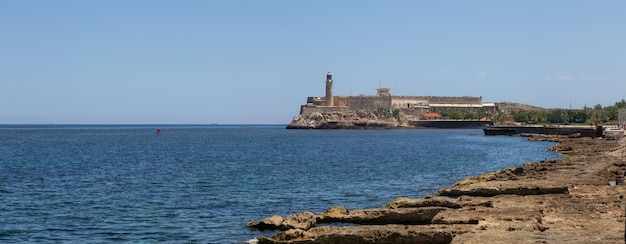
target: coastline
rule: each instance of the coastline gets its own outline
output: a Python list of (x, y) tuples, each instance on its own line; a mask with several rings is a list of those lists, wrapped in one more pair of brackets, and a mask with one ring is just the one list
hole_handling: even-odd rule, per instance
[[(463, 179), (450, 188), (440, 189), (437, 197), (427, 197), (420, 199), (399, 198), (388, 203), (387, 208), (351, 210), (340, 207), (334, 207), (324, 213), (317, 214), (306, 212), (285, 217), (275, 216), (248, 224), (251, 228), (264, 229), (278, 229), (283, 230), (272, 237), (259, 237), (259, 243), (326, 243), (330, 242), (353, 243), (395, 243), (399, 242), (422, 243), (504, 243), (516, 240), (545, 243), (624, 243), (624, 194), (624, 175), (626, 171), (625, 148), (626, 139), (613, 140), (534, 135), (528, 140), (548, 140), (560, 143), (548, 149), (557, 151), (567, 157), (557, 160), (546, 160), (526, 163), (521, 166), (487, 173)], [(351, 223), (351, 226), (336, 226), (343, 223)]]

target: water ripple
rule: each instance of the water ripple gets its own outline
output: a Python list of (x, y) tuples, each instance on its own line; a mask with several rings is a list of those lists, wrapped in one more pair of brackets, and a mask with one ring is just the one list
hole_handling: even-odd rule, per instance
[(294, 131), (276, 127), (243, 128), (235, 127), (161, 127), (162, 135), (156, 136), (152, 128), (103, 126), (84, 127), (0, 129), (0, 228), (0, 242), (42, 242), (46, 243), (81, 242), (99, 243), (118, 242), (149, 243), (159, 242), (176, 243), (237, 243), (252, 239), (261, 233), (251, 231), (244, 226), (247, 221), (275, 214), (286, 215), (307, 210), (322, 212), (334, 205), (343, 205), (349, 208), (379, 207), (395, 197), (422, 197), (467, 176), (545, 158), (557, 158), (557, 154), (544, 152), (552, 143), (530, 142), (518, 137), (484, 137), (476, 130)]

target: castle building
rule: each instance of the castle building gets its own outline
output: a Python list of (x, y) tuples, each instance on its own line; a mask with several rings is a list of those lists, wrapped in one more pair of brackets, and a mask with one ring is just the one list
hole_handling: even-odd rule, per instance
[(482, 103), (482, 97), (464, 96), (398, 96), (392, 95), (389, 88), (378, 88), (375, 95), (343, 96), (333, 96), (333, 82), (332, 75), (329, 71), (326, 76), (326, 93), (325, 97), (308, 97), (306, 104), (301, 106), (300, 114), (303, 115), (315, 112), (323, 113), (344, 112), (348, 110), (361, 110), (382, 113), (392, 113), (395, 109), (404, 114), (412, 114), (418, 116), (424, 113), (437, 113), (446, 109), (485, 110), (495, 111), (495, 103)]

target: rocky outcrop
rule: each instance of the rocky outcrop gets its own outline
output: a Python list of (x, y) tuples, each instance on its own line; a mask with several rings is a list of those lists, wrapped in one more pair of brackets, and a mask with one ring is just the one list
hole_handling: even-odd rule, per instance
[(314, 228), (307, 231), (296, 229), (282, 232), (270, 238), (263, 236), (258, 238), (258, 244), (297, 244), (301, 243), (312, 244), (328, 244), (332, 243), (353, 244), (375, 243), (380, 244), (411, 243), (420, 244), (420, 243), (445, 244), (451, 242), (456, 231), (448, 230), (434, 230), (420, 226), (388, 225), (380, 225), (376, 226), (357, 226), (335, 227), (327, 226)]
[(441, 207), (454, 209), (458, 209), (464, 207), (481, 206), (488, 207), (492, 207), (492, 201), (476, 201), (468, 197), (458, 198), (437, 197), (435, 198), (413, 199), (414, 198), (398, 198), (393, 200), (386, 205), (387, 206), (394, 209), (403, 208), (412, 208), (435, 207)]
[[(558, 160), (544, 160), (464, 179), (448, 189), (440, 189), (438, 198), (426, 197), (422, 199), (398, 198), (386, 204), (387, 208), (373, 209), (347, 209), (343, 207), (334, 207), (321, 214), (306, 213), (298, 214), (285, 218), (274, 216), (256, 223), (264, 223), (260, 226), (279, 226), (283, 231), (271, 237), (259, 236), (258, 243), (455, 243), (515, 243), (521, 241), (531, 243), (624, 243), (624, 200), (626, 192), (624, 175), (626, 171), (626, 138), (611, 140), (559, 137), (560, 144), (553, 149), (568, 152), (568, 157)], [(286, 219), (292, 219), (294, 223), (286, 225)], [(441, 195), (455, 196), (450, 198)], [(343, 223), (352, 224), (346, 227)]]
[(281, 229), (282, 224), (284, 220), (280, 215), (273, 215), (275, 216), (268, 217), (259, 221), (249, 221), (247, 224), (248, 227), (263, 231), (264, 230), (274, 230)]
[(287, 127), (287, 129), (365, 129), (367, 128), (378, 129), (401, 128), (401, 125), (393, 118), (377, 115), (372, 112), (350, 110), (343, 113), (327, 113), (323, 114), (318, 112), (314, 112), (307, 114), (295, 116)]
[(370, 209), (351, 210), (340, 213), (331, 210), (330, 214), (322, 213), (320, 220), (321, 223), (348, 223), (366, 225), (391, 224), (409, 224), (413, 225), (422, 224), (430, 224), (435, 215), (444, 210), (446, 208), (438, 207), (425, 207), (423, 208), (413, 208), (391, 209), (380, 208)]
[(285, 229), (301, 229), (305, 230), (310, 229), (310, 228), (315, 226), (317, 221), (317, 215), (311, 212), (302, 212), (304, 213), (300, 213), (288, 216), (282, 223), (282, 228)]
[(283, 218), (278, 215), (271, 216), (260, 221), (251, 221), (247, 223), (247, 226), (251, 228), (263, 231), (264, 230), (278, 230), (301, 229), (306, 230), (311, 228), (315, 226), (317, 221), (318, 216), (311, 212), (305, 212), (296, 214)]
[(435, 216), (447, 208), (439, 207), (405, 208), (395, 209), (381, 208), (367, 209), (349, 210), (341, 206), (337, 206), (332, 208), (324, 213), (317, 215), (311, 212), (305, 212), (296, 214), (283, 218), (277, 215), (266, 218), (260, 221), (250, 221), (247, 225), (248, 227), (260, 230), (281, 230), (298, 229), (307, 230), (315, 226), (319, 223), (347, 223), (365, 225), (392, 224), (409, 224), (413, 225), (426, 224), (430, 224)]

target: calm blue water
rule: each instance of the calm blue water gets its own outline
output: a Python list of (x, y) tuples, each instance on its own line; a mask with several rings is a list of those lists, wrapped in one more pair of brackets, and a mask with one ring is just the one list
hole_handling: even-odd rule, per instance
[(156, 136), (156, 126), (94, 126), (6, 126), (0, 126), (0, 243), (29, 242), (61, 243), (66, 242), (125, 242), (142, 243), (163, 242), (238, 243), (266, 233), (251, 231), (245, 227), (246, 222), (276, 214), (285, 215), (306, 211), (322, 212), (335, 205), (357, 208), (379, 207), (396, 197), (422, 197), (467, 176), (518, 165), (525, 162), (558, 157), (555, 153), (544, 152), (553, 143), (528, 141), (519, 137), (485, 137), (481, 130), (286, 130), (281, 126), (161, 126), (162, 134)]

